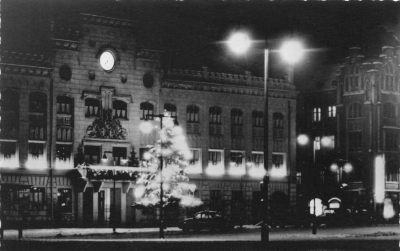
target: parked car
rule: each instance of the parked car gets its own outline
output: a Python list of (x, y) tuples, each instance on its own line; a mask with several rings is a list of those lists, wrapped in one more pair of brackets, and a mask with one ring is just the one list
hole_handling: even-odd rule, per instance
[(370, 226), (373, 222), (373, 216), (365, 209), (356, 210), (352, 209), (339, 208), (337, 209), (328, 209), (324, 210), (323, 214), (317, 217), (317, 221), (318, 225), (333, 226), (337, 226), (366, 225)]
[(198, 231), (205, 229), (212, 231), (215, 230), (219, 230), (223, 231), (234, 228), (234, 226), (231, 222), (223, 218), (220, 212), (214, 211), (209, 211), (201, 211), (196, 213), (193, 218), (188, 218), (179, 222), (179, 228), (186, 232), (191, 230)]

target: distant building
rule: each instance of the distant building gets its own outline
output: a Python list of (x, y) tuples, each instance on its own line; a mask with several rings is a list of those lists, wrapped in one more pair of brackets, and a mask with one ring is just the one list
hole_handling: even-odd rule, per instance
[[(68, 29), (52, 24), (52, 40), (54, 53), (48, 58), (41, 55), (1, 52), (1, 131), (0, 146), (2, 197), (2, 221), (10, 223), (29, 222), (29, 226), (44, 226), (52, 221), (61, 225), (70, 224), (107, 226), (112, 220), (115, 196), (115, 215), (118, 226), (157, 225), (158, 209), (145, 213), (132, 207), (135, 203), (135, 173), (145, 171), (141, 164), (144, 152), (158, 139), (156, 133), (146, 134), (139, 131), (139, 124), (152, 116), (168, 111), (184, 130), (193, 156), (187, 171), (192, 182), (198, 186), (194, 194), (204, 202), (203, 208), (221, 211), (226, 217), (247, 222), (259, 222), (261, 215), (261, 201), (260, 182), (264, 174), (263, 151), (264, 99), (262, 78), (253, 76), (248, 72), (244, 75), (214, 72), (205, 67), (200, 70), (170, 69), (163, 70), (160, 59), (162, 52), (137, 46), (134, 31), (135, 21), (81, 14), (81, 28), (77, 30)], [(269, 143), (270, 205), (272, 212), (284, 212), (294, 208), (296, 204), (296, 91), (294, 86), (286, 80), (269, 79)], [(193, 210), (182, 210), (182, 214), (192, 215)]]
[(327, 206), (329, 198), (340, 195), (344, 207), (359, 209), (366, 209), (376, 213), (377, 217), (382, 219), (384, 201), (394, 205), (394, 214), (389, 220), (393, 222), (398, 222), (399, 198), (399, 134), (400, 80), (399, 76), (400, 68), (400, 48), (397, 39), (386, 33), (374, 38), (384, 43), (380, 53), (376, 55), (377, 43), (366, 45), (366, 48), (353, 47), (341, 68), (335, 69), (330, 77), (326, 79), (322, 88), (303, 93), (301, 100), (304, 104), (304, 109), (299, 112), (299, 132), (309, 135), (311, 140), (310, 147), (306, 149), (299, 147), (298, 152), (298, 166), (303, 175), (303, 184), (308, 184), (304, 192), (310, 199), (315, 196), (321, 197)]

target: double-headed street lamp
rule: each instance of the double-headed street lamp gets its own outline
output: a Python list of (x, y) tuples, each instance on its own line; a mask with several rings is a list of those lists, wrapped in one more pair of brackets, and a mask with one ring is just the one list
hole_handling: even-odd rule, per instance
[[(269, 144), (268, 135), (268, 113), (269, 109), (268, 104), (268, 77), (269, 49), (265, 47), (264, 52), (264, 142), (263, 146), (264, 156), (264, 167), (266, 171), (266, 174), (263, 180), (263, 221), (261, 231), (261, 242), (269, 242), (268, 212), (268, 188), (269, 184), (268, 165), (268, 142)], [(303, 55), (304, 51), (301, 44), (297, 41), (291, 40), (284, 43), (280, 51), (282, 56), (283, 60), (292, 65), (300, 60)], [(237, 32), (232, 34), (227, 43), (230, 49), (237, 54), (244, 54), (249, 48), (253, 42), (245, 32)], [(290, 67), (289, 81), (293, 81), (293, 76), (292, 67)]]

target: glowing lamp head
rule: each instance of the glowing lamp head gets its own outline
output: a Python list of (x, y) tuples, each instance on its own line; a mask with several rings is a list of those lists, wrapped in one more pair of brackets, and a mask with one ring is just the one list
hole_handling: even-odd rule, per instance
[(153, 126), (151, 122), (147, 121), (145, 121), (141, 123), (139, 127), (139, 129), (142, 133), (147, 134), (151, 133), (152, 129), (153, 131)]
[(302, 134), (298, 136), (297, 140), (300, 145), (304, 145), (308, 144), (309, 140), (308, 136), (303, 134)]
[(349, 173), (350, 172), (353, 170), (353, 167), (351, 163), (346, 163), (343, 168), (345, 172)]
[(326, 136), (321, 139), (321, 144), (325, 147), (330, 146), (332, 142), (332, 139), (330, 137), (326, 137)]
[(246, 34), (242, 32), (239, 32), (232, 34), (227, 43), (229, 47), (234, 53), (239, 54), (246, 52), (246, 50), (250, 47), (251, 43), (251, 41), (247, 34)]
[(339, 168), (337, 164), (335, 163), (333, 163), (330, 167), (331, 171), (336, 172)]
[(283, 44), (280, 51), (283, 59), (288, 63), (291, 64), (297, 63), (302, 58), (304, 54), (304, 50), (301, 43), (297, 41), (295, 41), (291, 40), (293, 41), (288, 41)]

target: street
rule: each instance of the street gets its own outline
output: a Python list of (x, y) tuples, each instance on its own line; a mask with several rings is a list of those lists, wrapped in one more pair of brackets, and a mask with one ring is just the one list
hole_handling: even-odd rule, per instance
[[(117, 234), (112, 234), (112, 229), (58, 229), (24, 230), (24, 238), (18, 239), (17, 231), (9, 230), (5, 231), (5, 237), (2, 243), (2, 250), (22, 250), (28, 248), (33, 251), (40, 250), (75, 250), (131, 250), (134, 245), (136, 250), (240, 250), (266, 250), (260, 241), (260, 229), (250, 226), (246, 226), (242, 229), (237, 229), (223, 233), (206, 231), (185, 233), (176, 228), (168, 228), (165, 232), (165, 240), (158, 239), (158, 229), (154, 228), (144, 229), (117, 229)], [(371, 227), (333, 228), (320, 227), (316, 235), (312, 235), (310, 229), (304, 228), (292, 228), (270, 229), (270, 239), (268, 250), (390, 250), (399, 250), (399, 243), (400, 229), (398, 225), (382, 225)]]

